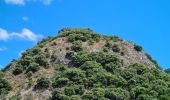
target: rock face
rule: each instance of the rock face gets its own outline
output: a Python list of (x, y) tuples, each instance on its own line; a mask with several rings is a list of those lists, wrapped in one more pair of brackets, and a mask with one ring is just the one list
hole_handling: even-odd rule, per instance
[[(34, 47), (30, 49), (23, 53), (21, 58), (13, 61), (6, 68), (2, 70), (0, 77), (2, 81), (2, 86), (0, 86), (0, 91), (1, 99), (20, 100), (50, 100), (48, 99), (57, 100), (73, 100), (77, 99), (96, 100), (100, 98), (114, 100), (121, 100), (136, 99), (143, 98), (139, 96), (134, 96), (136, 86), (141, 86), (142, 90), (144, 83), (152, 84), (150, 77), (154, 77), (152, 81), (156, 81), (157, 77), (153, 74), (151, 70), (153, 69), (159, 73), (161, 73), (167, 77), (166, 74), (157, 68), (157, 63), (150, 58), (139, 46), (133, 43), (123, 40), (116, 36), (107, 36), (101, 35), (96, 33), (90, 29), (79, 29), (81, 28), (74, 29), (68, 28), (64, 28), (59, 31), (58, 36), (54, 37), (49, 37), (44, 39), (40, 42)], [(148, 98), (156, 98), (160, 96), (158, 95), (154, 96), (150, 95), (147, 95)], [(160, 94), (152, 86), (151, 88), (154, 92)], [(98, 92), (100, 93), (95, 95), (97, 95), (97, 98), (94, 94)], [(139, 48), (140, 49), (135, 49), (135, 46)], [(4, 85), (9, 82), (8, 86)], [(129, 82), (132, 82), (132, 87)], [(147, 77), (146, 81), (144, 77)], [(167, 86), (167, 83), (163, 83)], [(138, 83), (139, 79), (141, 81)], [(162, 80), (163, 82), (166, 80)]]

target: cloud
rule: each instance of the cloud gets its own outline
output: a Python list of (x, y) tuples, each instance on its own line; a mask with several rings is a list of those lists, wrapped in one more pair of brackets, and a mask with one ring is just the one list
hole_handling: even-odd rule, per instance
[(7, 4), (18, 5), (25, 5), (25, 4), (30, 2), (33, 3), (37, 2), (42, 3), (45, 5), (50, 5), (51, 4), (53, 0), (5, 0), (6, 5)]
[(27, 21), (29, 20), (29, 18), (24, 16), (23, 18), (22, 16), (22, 20)]
[(26, 0), (6, 0), (4, 1), (8, 4), (20, 5), (24, 5)]
[(9, 35), (7, 31), (1, 28), (0, 29), (0, 40), (4, 40), (4, 41), (8, 39), (9, 39)]
[(0, 28), (0, 40), (6, 41), (10, 39), (15, 37), (18, 38), (31, 41), (36, 42), (44, 36), (37, 34), (34, 33), (30, 30), (26, 28), (23, 28), (21, 32), (20, 33), (16, 32), (12, 32), (10, 33), (8, 32), (4, 29)]

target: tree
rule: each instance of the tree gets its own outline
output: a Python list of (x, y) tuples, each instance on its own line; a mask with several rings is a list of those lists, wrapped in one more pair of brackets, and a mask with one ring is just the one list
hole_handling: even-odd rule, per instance
[(23, 71), (24, 70), (22, 65), (18, 64), (17, 66), (16, 64), (16, 67), (13, 72), (14, 75), (18, 75), (22, 73)]
[(52, 92), (52, 96), (51, 100), (69, 100), (69, 96), (66, 96), (63, 92), (62, 90), (57, 89)]
[(0, 95), (8, 93), (8, 91), (12, 90), (12, 86), (8, 83), (9, 82), (4, 79), (0, 78)]
[(36, 87), (37, 89), (41, 89), (48, 88), (50, 85), (50, 80), (49, 79), (45, 77), (42, 77), (38, 79), (37, 82)]
[(170, 68), (169, 68), (164, 71), (169, 74), (170, 74)]
[(35, 72), (39, 70), (40, 68), (38, 64), (33, 62), (33, 63), (30, 64), (27, 69), (26, 72), (29, 72), (30, 71), (34, 73)]
[(80, 70), (81, 69), (73, 68), (72, 69), (66, 70), (64, 73), (65, 77), (66, 77), (71, 81), (75, 82), (76, 83), (83, 83), (84, 81), (85, 76), (85, 72)]
[(112, 51), (115, 52), (120, 52), (121, 49), (119, 45), (118, 44), (114, 44), (112, 47)]
[(54, 80), (52, 84), (52, 85), (54, 88), (61, 87), (62, 87), (68, 84), (69, 80), (68, 78), (58, 78)]
[(83, 50), (82, 43), (81, 41), (77, 41), (73, 42), (73, 45), (71, 47), (72, 50), (76, 52), (82, 51)]
[(129, 100), (130, 96), (129, 97), (129, 92), (121, 88), (109, 88), (107, 89), (106, 90), (105, 97), (111, 100)]
[(134, 47), (135, 50), (139, 52), (140, 52), (144, 49), (140, 46), (135, 44)]

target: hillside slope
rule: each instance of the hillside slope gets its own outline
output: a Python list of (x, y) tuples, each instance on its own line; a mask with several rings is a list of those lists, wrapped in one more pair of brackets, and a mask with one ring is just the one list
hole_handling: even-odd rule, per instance
[(21, 58), (13, 61), (5, 68), (0, 72), (0, 98), (6, 100), (64, 100), (132, 100), (170, 100), (170, 77), (166, 73), (161, 70), (156, 62), (149, 55), (145, 53), (142, 47), (130, 42), (123, 40), (116, 36), (104, 36), (96, 33), (90, 29), (81, 29), (79, 28), (75, 29), (65, 28), (59, 31), (58, 36), (54, 37), (49, 37), (44, 39), (40, 42), (34, 47), (30, 49), (23, 53)]

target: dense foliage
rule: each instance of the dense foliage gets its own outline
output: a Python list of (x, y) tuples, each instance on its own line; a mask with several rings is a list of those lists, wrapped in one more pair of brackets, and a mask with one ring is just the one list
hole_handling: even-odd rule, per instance
[(0, 78), (0, 96), (4, 94), (8, 93), (8, 91), (12, 90), (12, 88), (10, 84), (4, 79)]
[[(52, 95), (51, 100), (170, 100), (170, 76), (158, 68), (156, 67), (149, 67), (142, 64), (136, 63), (132, 63), (129, 65), (125, 65), (124, 61), (115, 54), (122, 54), (123, 49), (119, 42), (123, 40), (115, 36), (110, 37), (96, 34), (90, 29), (67, 29), (67, 28), (60, 31), (59, 37), (66, 37), (68, 41), (72, 45), (67, 50), (66, 54), (66, 58), (70, 61), (69, 64), (54, 64), (53, 60), (51, 60), (48, 50), (42, 49), (45, 43), (52, 42), (51, 46), (56, 46), (56, 43), (52, 41), (56, 38), (50, 37), (39, 42), (37, 46), (24, 52), (21, 59), (15, 61), (16, 66), (12, 70), (14, 75), (19, 75), (26, 74), (29, 81), (28, 83), (31, 85), (35, 85), (34, 88), (38, 90), (43, 89), (48, 89), (52, 91)], [(53, 76), (47, 77), (37, 76), (38, 78), (35, 84), (32, 84), (32, 75), (38, 72), (42, 68), (47, 68), (50, 64), (55, 70)], [(91, 45), (103, 39), (106, 42), (102, 50), (96, 52), (90, 51), (92, 52), (87, 51), (82, 45), (84, 43)], [(6, 93), (12, 89), (11, 85), (3, 78), (3, 73), (0, 73), (0, 94)], [(134, 49), (140, 53), (143, 49), (142, 47), (135, 44)], [(145, 55), (156, 65), (158, 65), (149, 55)], [(169, 69), (165, 71), (169, 72)]]
[[(76, 98), (81, 98), (87, 100), (98, 100), (99, 97), (103, 100), (107, 99), (114, 100), (127, 100), (132, 99), (145, 100), (146, 97), (147, 99), (148, 100), (153, 100), (151, 99), (159, 100), (157, 99), (164, 100), (169, 100), (170, 92), (169, 94), (170, 89), (169, 84), (170, 81), (170, 77), (166, 74), (160, 70), (154, 67), (150, 69), (147, 67), (143, 65), (139, 64), (133, 64), (127, 67), (123, 67), (123, 61), (117, 58), (112, 54), (108, 52), (92, 52), (80, 51), (75, 54), (73, 54), (70, 58), (71, 61), (72, 59), (73, 67), (69, 67), (62, 65), (57, 65), (58, 69), (56, 71), (61, 74), (57, 76), (53, 82), (53, 86), (54, 90), (52, 99), (57, 99), (61, 100), (65, 99), (68, 100), (72, 98), (73, 95)], [(61, 69), (62, 67), (62, 70), (58, 70)], [(78, 87), (80, 88), (75, 88)]]

